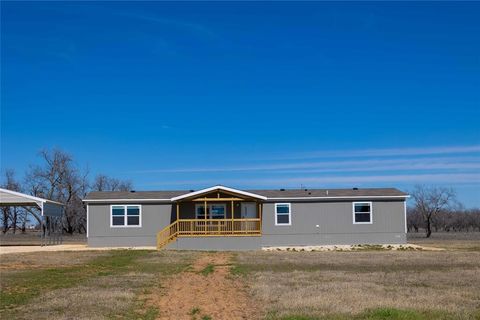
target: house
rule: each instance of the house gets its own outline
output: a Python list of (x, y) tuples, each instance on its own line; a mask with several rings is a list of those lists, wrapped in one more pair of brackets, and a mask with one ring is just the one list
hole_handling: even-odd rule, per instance
[(198, 250), (252, 250), (264, 247), (351, 244), (406, 244), (406, 200), (409, 196), (405, 193), (393, 188), (346, 189), (250, 190), (240, 190), (218, 185), (196, 191), (90, 192), (84, 200), (87, 207), (87, 227), (88, 245), (93, 247), (138, 246), (156, 246), (160, 248)]

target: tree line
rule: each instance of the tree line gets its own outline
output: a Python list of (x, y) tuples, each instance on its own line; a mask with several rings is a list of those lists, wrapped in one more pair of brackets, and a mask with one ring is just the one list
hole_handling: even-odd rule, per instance
[[(431, 220), (430, 235), (432, 231), (439, 232), (443, 231), (446, 232), (471, 232), (476, 231), (480, 232), (480, 209), (475, 208), (473, 209), (448, 209), (438, 212)], [(414, 208), (409, 208), (407, 215), (407, 227), (409, 232), (419, 232), (419, 230), (423, 230), (427, 231), (427, 224), (421, 213)]]
[(407, 208), (407, 228), (409, 232), (419, 232), (419, 228), (425, 230), (427, 238), (431, 236), (432, 231), (438, 232), (439, 231), (451, 232), (462, 231), (466, 232), (473, 231), (480, 231), (480, 208), (468, 209), (463, 208), (462, 204), (458, 202), (455, 191), (451, 188), (433, 187), (418, 185), (411, 191), (411, 196), (413, 201), (413, 205)]
[[(31, 165), (22, 179), (17, 177), (13, 169), (5, 170), (3, 179), (2, 188), (56, 201), (64, 204), (64, 215), (61, 221), (63, 232), (70, 234), (86, 232), (86, 207), (82, 201), (89, 191), (130, 191), (133, 187), (131, 181), (118, 179), (102, 174), (97, 175), (90, 182), (88, 169), (81, 169), (71, 155), (59, 149), (53, 150), (43, 150), (39, 152), (40, 163), (36, 165)], [(1, 220), (2, 232), (5, 233), (10, 230), (15, 234), (18, 230), (25, 232), (28, 224), (40, 224), (41, 219), (40, 212), (38, 208), (14, 206), (10, 207), (2, 207)]]

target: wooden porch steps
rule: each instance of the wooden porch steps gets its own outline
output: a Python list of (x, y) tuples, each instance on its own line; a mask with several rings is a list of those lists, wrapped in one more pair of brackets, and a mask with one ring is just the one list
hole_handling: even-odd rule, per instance
[(163, 248), (175, 240), (178, 236), (178, 221), (175, 221), (169, 225), (159, 232), (158, 231), (157, 238), (157, 250), (159, 250)]

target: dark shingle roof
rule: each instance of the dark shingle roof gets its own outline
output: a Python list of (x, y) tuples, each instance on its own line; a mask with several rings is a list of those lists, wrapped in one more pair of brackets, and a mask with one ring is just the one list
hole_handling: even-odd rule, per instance
[(287, 189), (283, 191), (281, 190), (248, 190), (252, 193), (256, 193), (268, 197), (266, 198), (303, 197), (355, 197), (359, 196), (363, 197), (374, 196), (406, 196), (407, 194), (397, 189), (393, 188), (360, 188), (356, 189)]
[[(341, 197), (349, 198), (350, 197), (376, 197), (380, 196), (385, 197), (396, 197), (407, 196), (408, 194), (394, 188), (360, 188), (356, 189), (304, 189), (248, 190), (242, 190), (244, 191), (256, 194), (270, 198), (318, 198)], [(104, 200), (117, 199), (146, 200), (144, 199), (153, 200), (170, 199), (170, 198), (186, 194), (192, 192), (189, 190), (179, 190), (175, 191), (156, 191), (116, 192), (91, 192), (87, 195), (85, 200)]]
[(113, 199), (169, 199), (173, 197), (185, 194), (191, 192), (188, 190), (180, 190), (176, 191), (137, 191), (133, 192), (125, 191), (115, 191), (111, 192), (107, 191), (95, 192), (91, 192), (87, 195), (85, 200), (90, 200)]

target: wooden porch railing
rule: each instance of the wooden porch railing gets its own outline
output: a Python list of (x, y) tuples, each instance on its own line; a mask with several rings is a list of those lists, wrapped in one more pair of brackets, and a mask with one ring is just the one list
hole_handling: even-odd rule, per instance
[(257, 236), (261, 234), (261, 218), (252, 218), (250, 219), (181, 219), (174, 222), (162, 230), (157, 235), (157, 248), (160, 249), (178, 237), (191, 237), (222, 236)]

